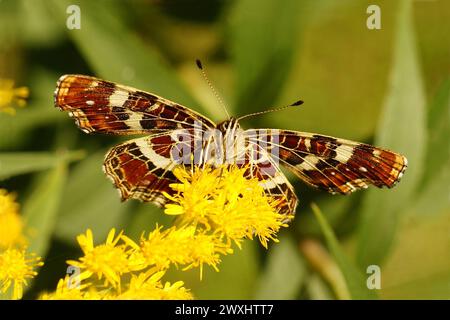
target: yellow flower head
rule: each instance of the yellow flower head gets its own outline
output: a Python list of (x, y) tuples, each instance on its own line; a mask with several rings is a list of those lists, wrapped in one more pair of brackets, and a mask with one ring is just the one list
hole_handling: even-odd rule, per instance
[(44, 293), (40, 295), (39, 299), (42, 300), (80, 300), (85, 298), (85, 295), (83, 291), (87, 286), (86, 284), (77, 286), (72, 286), (70, 283), (71, 280), (69, 276), (67, 276), (63, 279), (60, 279), (57, 285), (55, 292), (49, 293)]
[(189, 290), (183, 287), (184, 284), (181, 280), (171, 285), (168, 281), (163, 286), (161, 279), (164, 275), (166, 271), (155, 272), (155, 269), (149, 269), (148, 271), (132, 276), (127, 290), (121, 294), (115, 297), (115, 299), (136, 299), (159, 300), (182, 300), (193, 299), (192, 295)]
[[(165, 272), (155, 265), (148, 265), (140, 246), (121, 233), (116, 236), (114, 228), (110, 231), (104, 244), (94, 246), (92, 231), (88, 229), (85, 234), (80, 235), (77, 239), (85, 255), (77, 261), (67, 261), (70, 265), (80, 268), (79, 273), (67, 276), (59, 281), (55, 292), (41, 294), (40, 299), (49, 300), (75, 299), (92, 300), (135, 299), (192, 299), (192, 295), (183, 285), (180, 281), (171, 284), (167, 282), (163, 283), (161, 279)], [(157, 233), (161, 228), (157, 227)], [(106, 281), (98, 281), (104, 278)]]
[(15, 114), (15, 109), (11, 105), (14, 103), (20, 107), (24, 107), (26, 103), (25, 99), (29, 96), (29, 91), (27, 87), (14, 88), (14, 81), (10, 79), (0, 79), (0, 110), (10, 114)]
[(239, 246), (244, 237), (251, 239), (256, 235), (265, 248), (269, 239), (276, 241), (276, 234), (280, 228), (288, 226), (283, 222), (291, 218), (278, 213), (276, 207), (278, 201), (267, 195), (257, 178), (248, 178), (245, 174), (247, 167), (239, 168), (233, 165), (224, 165), (217, 168), (206, 167), (202, 168), (195, 167), (191, 172), (183, 167), (179, 167), (174, 170), (174, 174), (180, 182), (169, 186), (178, 193), (173, 196), (165, 193), (166, 197), (173, 202), (165, 205), (165, 214), (179, 215), (178, 223), (182, 225), (200, 225), (207, 231), (212, 229), (221, 236), (225, 237), (228, 241), (232, 240)]
[(85, 234), (80, 235), (76, 238), (84, 254), (78, 261), (69, 260), (67, 263), (73, 266), (78, 267), (84, 271), (79, 275), (83, 278), (87, 278), (95, 274), (99, 280), (105, 278), (105, 285), (110, 284), (114, 287), (120, 287), (120, 278), (122, 274), (141, 269), (143, 267), (140, 259), (135, 259), (133, 253), (135, 251), (122, 241), (122, 232), (115, 238), (115, 229), (110, 230), (105, 243), (94, 247), (92, 230), (88, 229)]
[(179, 228), (175, 227), (162, 231), (162, 227), (158, 227), (146, 237), (142, 236), (140, 244), (140, 248), (148, 266), (156, 266), (159, 270), (168, 268), (171, 264), (180, 265), (184, 265), (186, 269), (199, 266), (202, 272), (202, 267), (205, 263), (212, 266), (217, 270), (216, 266), (220, 261), (220, 254), (225, 254), (233, 252), (230, 248), (213, 235), (208, 235), (196, 232), (196, 228), (192, 226), (187, 226)]
[(160, 269), (165, 269), (169, 267), (171, 263), (178, 264), (186, 264), (190, 258), (187, 253), (187, 250), (192, 242), (193, 238), (194, 238), (195, 228), (186, 228), (178, 230), (174, 227), (163, 231), (161, 226), (156, 226), (155, 230), (149, 233), (147, 237), (142, 236), (140, 243), (141, 252), (146, 260), (148, 265), (153, 265)]
[(16, 196), (14, 194), (10, 193), (3, 189), (0, 189), (0, 249), (6, 249), (12, 246), (17, 245), (22, 245), (26, 242), (22, 234), (23, 229), (23, 225), (22, 220), (18, 212), (19, 206), (15, 200)]
[(161, 300), (191, 300), (194, 298), (193, 297), (189, 290), (183, 287), (184, 284), (183, 281), (178, 281), (170, 285), (170, 282), (166, 282), (164, 286), (161, 291)]
[(48, 293), (42, 293), (39, 297), (40, 300), (99, 300), (104, 299), (105, 295), (109, 294), (112, 289), (108, 289), (97, 291), (97, 288), (90, 282), (85, 282), (89, 275), (85, 274), (83, 275), (74, 275), (70, 276), (68, 275), (64, 278), (59, 280), (55, 291)]
[(37, 272), (32, 269), (43, 265), (41, 258), (34, 255), (26, 255), (25, 249), (19, 250), (10, 248), (0, 254), (0, 289), (4, 294), (10, 287), (13, 283), (13, 299), (21, 299), (23, 295), (23, 287), (27, 285), (27, 280), (37, 275)]

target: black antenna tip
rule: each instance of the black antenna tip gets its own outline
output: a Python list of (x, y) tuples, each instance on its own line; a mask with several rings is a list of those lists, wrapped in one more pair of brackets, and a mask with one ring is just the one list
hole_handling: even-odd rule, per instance
[(305, 102), (303, 100), (299, 100), (291, 104), (291, 106), (298, 106), (303, 104)]
[(203, 67), (201, 61), (198, 59), (196, 59), (196, 64), (199, 69), (203, 69)]

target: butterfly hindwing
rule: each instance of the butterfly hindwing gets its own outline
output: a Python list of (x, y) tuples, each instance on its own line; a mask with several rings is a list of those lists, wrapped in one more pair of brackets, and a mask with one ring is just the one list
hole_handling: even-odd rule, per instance
[(112, 148), (106, 155), (103, 168), (108, 177), (112, 180), (116, 188), (119, 190), (122, 200), (130, 199), (136, 199), (147, 202), (153, 202), (161, 206), (165, 203), (166, 199), (161, 192), (166, 192), (172, 195), (172, 190), (168, 185), (177, 181), (171, 170), (177, 165), (171, 158), (170, 155), (173, 145), (170, 137), (166, 134), (149, 136), (128, 141)]
[(265, 193), (277, 201), (277, 209), (280, 214), (291, 215), (295, 212), (298, 201), (294, 189), (272, 157), (268, 154), (267, 150), (260, 145), (253, 142), (249, 142), (245, 159), (247, 159), (244, 165), (249, 165), (247, 172), (247, 176), (251, 178), (256, 178), (260, 181), (260, 185), (264, 188)]

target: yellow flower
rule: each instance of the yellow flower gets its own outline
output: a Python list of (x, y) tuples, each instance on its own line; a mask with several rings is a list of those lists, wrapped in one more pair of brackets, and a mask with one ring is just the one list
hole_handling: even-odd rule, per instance
[[(269, 240), (277, 241), (276, 235), (281, 227), (286, 227), (285, 221), (290, 220), (291, 216), (282, 215), (277, 212), (278, 201), (266, 194), (258, 179), (246, 177), (247, 168), (239, 168), (235, 166), (223, 166), (218, 168), (194, 168), (189, 171), (182, 167), (177, 167), (174, 171), (179, 183), (171, 184), (171, 188), (176, 191), (175, 195), (164, 194), (172, 202), (167, 204), (165, 210), (167, 214), (178, 216), (173, 227), (164, 230), (162, 226), (158, 226), (146, 236), (142, 234), (139, 244), (121, 233), (116, 236), (113, 228), (109, 233), (105, 244), (94, 246), (92, 231), (88, 229), (86, 233), (76, 237), (84, 255), (77, 261), (68, 261), (68, 263), (83, 270), (80, 275), (84, 279), (89, 279), (94, 281), (75, 291), (71, 291), (65, 288), (65, 282), (61, 280), (55, 292), (41, 296), (45, 299), (62, 298), (86, 299), (192, 299), (192, 294), (183, 286), (183, 282), (164, 283), (160, 280), (171, 265), (182, 266), (184, 271), (199, 266), (201, 279), (205, 263), (218, 271), (217, 265), (221, 262), (221, 255), (233, 253), (232, 245), (233, 241), (240, 247), (242, 240), (257, 237), (266, 248)], [(97, 275), (98, 280), (105, 278), (104, 283), (97, 285), (92, 275)]]
[(165, 275), (165, 271), (157, 271), (155, 267), (140, 273), (136, 275), (132, 274), (129, 282), (124, 286), (128, 289), (122, 292), (108, 286), (104, 287), (100, 286), (98, 289), (90, 283), (82, 284), (71, 288), (69, 275), (59, 281), (55, 292), (49, 293), (44, 293), (40, 295), (39, 299), (44, 300), (128, 300), (132, 299), (153, 300), (181, 300), (192, 299), (192, 295), (189, 290), (183, 287), (184, 283), (180, 281), (171, 284), (167, 282), (163, 284), (160, 279)]
[(146, 272), (143, 272), (138, 275), (133, 275), (131, 279), (127, 290), (114, 298), (123, 300), (128, 299), (166, 300), (182, 300), (193, 299), (192, 295), (189, 290), (183, 287), (184, 283), (180, 281), (171, 284), (167, 281), (163, 286), (161, 279), (165, 273), (164, 271), (155, 272), (155, 269), (150, 269)]
[[(92, 231), (88, 229), (85, 234), (79, 235), (77, 239), (85, 255), (77, 261), (67, 261), (73, 266), (80, 268), (80, 273), (60, 279), (54, 292), (40, 294), (39, 298), (45, 300), (76, 300), (80, 299), (87, 300), (147, 299), (193, 299), (189, 290), (183, 287), (183, 282), (179, 281), (172, 284), (168, 282), (164, 283), (160, 280), (165, 273), (155, 266), (148, 266), (140, 247), (132, 240), (121, 233), (116, 236), (113, 228), (109, 233), (105, 243), (94, 247)], [(104, 277), (106, 281), (97, 281)], [(157, 233), (161, 228), (157, 227)], [(95, 274), (98, 278), (92, 278)]]
[(72, 286), (70, 283), (70, 277), (66, 276), (64, 279), (60, 279), (57, 285), (55, 292), (49, 293), (44, 293), (40, 295), (39, 299), (42, 300), (80, 300), (85, 298), (85, 293), (81, 290), (86, 289), (87, 285)]
[(140, 242), (140, 248), (148, 266), (154, 265), (159, 269), (167, 269), (171, 264), (180, 265), (186, 265), (185, 269), (199, 266), (202, 273), (202, 267), (205, 263), (212, 266), (217, 270), (216, 266), (220, 261), (220, 254), (227, 254), (233, 252), (230, 248), (213, 235), (208, 235), (196, 232), (196, 228), (192, 226), (188, 226), (179, 228), (175, 227), (162, 231), (162, 227), (157, 226), (146, 238), (143, 236)]
[(149, 233), (146, 239), (144, 235), (142, 235), (140, 243), (140, 248), (143, 255), (146, 260), (147, 265), (153, 265), (160, 269), (164, 269), (169, 267), (171, 263), (176, 264), (186, 264), (190, 258), (187, 251), (194, 237), (195, 228), (185, 228), (178, 230), (175, 227), (162, 231), (162, 226), (156, 226), (155, 230)]
[(173, 202), (165, 205), (165, 214), (179, 215), (177, 223), (181, 225), (201, 225), (206, 232), (212, 229), (220, 236), (224, 236), (228, 242), (232, 240), (239, 246), (244, 238), (252, 239), (255, 234), (266, 249), (268, 240), (276, 240), (276, 234), (280, 228), (288, 226), (283, 222), (293, 217), (280, 214), (276, 211), (277, 200), (267, 195), (257, 179), (245, 177), (246, 167), (242, 168), (232, 165), (224, 165), (217, 168), (206, 167), (202, 168), (195, 168), (191, 172), (182, 167), (175, 168), (174, 173), (180, 182), (169, 186), (178, 193), (172, 196), (165, 192), (165, 196)]
[(103, 290), (97, 291), (96, 287), (89, 282), (87, 283), (83, 281), (87, 279), (86, 275), (78, 275), (76, 279), (72, 276), (67, 275), (65, 278), (59, 280), (55, 291), (50, 293), (42, 293), (39, 297), (40, 300), (99, 300), (104, 299), (105, 295), (109, 294), (110, 290)]
[(190, 249), (189, 254), (191, 258), (190, 264), (183, 269), (186, 270), (199, 266), (200, 268), (200, 279), (202, 279), (203, 271), (203, 264), (207, 264), (211, 266), (218, 272), (217, 264), (221, 262), (219, 253), (224, 255), (233, 253), (233, 249), (231, 249), (230, 244), (223, 243), (220, 238), (217, 237), (216, 234), (210, 235), (204, 233), (200, 233), (195, 236), (195, 240)]
[(14, 88), (14, 81), (9, 79), (0, 79), (0, 110), (10, 114), (15, 114), (15, 109), (10, 104), (14, 103), (20, 107), (24, 107), (26, 103), (25, 99), (29, 96), (29, 91), (27, 87)]
[(42, 266), (41, 258), (34, 255), (27, 255), (24, 248), (21, 250), (10, 248), (0, 254), (0, 289), (4, 294), (10, 287), (13, 283), (13, 299), (21, 299), (23, 295), (23, 287), (27, 285), (27, 279), (30, 279), (37, 275), (37, 271), (32, 270), (36, 267)]
[(19, 206), (15, 200), (16, 196), (14, 194), (10, 193), (3, 189), (0, 189), (0, 249), (6, 249), (12, 246), (17, 245), (21, 245), (25, 244), (25, 240), (22, 234), (23, 228), (23, 224), (20, 216), (18, 212)]
[(183, 281), (177, 281), (171, 285), (170, 282), (166, 282), (164, 286), (161, 291), (161, 300), (189, 300), (193, 299), (193, 297), (189, 290), (183, 287), (184, 284)]
[(132, 254), (134, 250), (124, 243), (118, 244), (122, 237), (122, 232), (115, 238), (115, 229), (110, 230), (105, 243), (94, 247), (92, 231), (88, 229), (85, 234), (80, 235), (76, 238), (84, 254), (78, 261), (70, 260), (66, 262), (72, 266), (79, 267), (82, 271), (79, 277), (88, 278), (95, 274), (99, 280), (105, 279), (105, 285), (110, 284), (114, 287), (120, 287), (120, 282), (122, 274), (141, 269), (144, 267), (141, 260), (136, 256)]
[(178, 196), (172, 197), (164, 192), (165, 196), (177, 204), (167, 204), (165, 208), (165, 213), (171, 215), (179, 215), (184, 214), (189, 217), (195, 215), (195, 219), (201, 223), (207, 225), (207, 220), (203, 214), (206, 213), (206, 209), (213, 203), (214, 187), (216, 185), (219, 178), (220, 171), (206, 167), (202, 169), (197, 168), (193, 171), (188, 171), (183, 167), (178, 167), (174, 169), (174, 174), (180, 182), (180, 183), (171, 184), (170, 187), (174, 190), (183, 194), (183, 197)]

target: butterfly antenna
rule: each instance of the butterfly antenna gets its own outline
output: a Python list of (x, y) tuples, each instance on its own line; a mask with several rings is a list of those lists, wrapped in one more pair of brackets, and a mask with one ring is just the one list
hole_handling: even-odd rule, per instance
[(286, 106), (281, 107), (258, 112), (253, 113), (242, 116), (236, 119), (238, 120), (238, 121), (246, 118), (264, 114), (274, 112), (279, 111), (295, 106), (299, 106), (303, 104), (304, 102), (303, 100), (299, 100), (295, 102)]
[(198, 67), (202, 74), (205, 80), (213, 92), (213, 93), (225, 112), (228, 118), (230, 118), (230, 115), (223, 101), (223, 100), (216, 90), (209, 79), (201, 62), (198, 58), (196, 61), (197, 68)]

